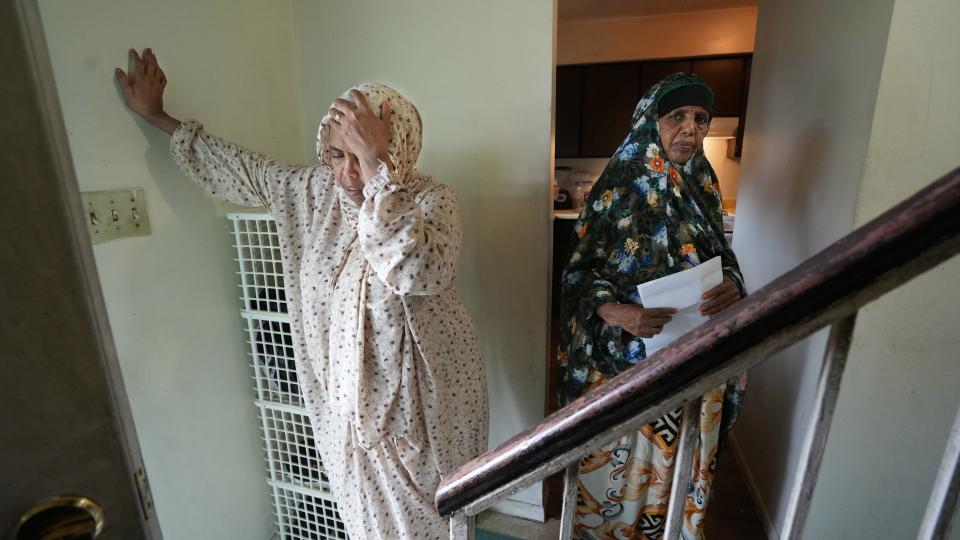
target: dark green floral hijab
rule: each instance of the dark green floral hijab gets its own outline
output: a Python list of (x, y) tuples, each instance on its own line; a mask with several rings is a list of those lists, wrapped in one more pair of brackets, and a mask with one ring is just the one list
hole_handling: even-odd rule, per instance
[(716, 176), (701, 147), (686, 163), (671, 163), (660, 141), (657, 104), (660, 98), (675, 89), (689, 85), (700, 85), (713, 92), (697, 75), (678, 73), (667, 77), (652, 87), (639, 102), (633, 115), (631, 131), (611, 159), (592, 190), (575, 228), (574, 249), (561, 278), (561, 403), (567, 403), (603, 381), (640, 362), (646, 355), (642, 340), (606, 323), (596, 313), (597, 307), (609, 302), (640, 303), (636, 285), (698, 265), (716, 256), (721, 256), (724, 274), (732, 278), (743, 293), (743, 282), (736, 259), (723, 234), (721, 196)]

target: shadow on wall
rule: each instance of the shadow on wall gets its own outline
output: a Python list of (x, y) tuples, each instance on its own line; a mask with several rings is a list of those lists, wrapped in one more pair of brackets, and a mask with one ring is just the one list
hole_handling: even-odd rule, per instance
[[(230, 204), (209, 197), (180, 170), (170, 153), (170, 137), (139, 118), (133, 118), (149, 144), (144, 153), (144, 161), (152, 179), (155, 188), (176, 218), (166, 225), (175, 229), (199, 219), (218, 221), (222, 227), (227, 227), (220, 212), (217, 212), (217, 207)], [(218, 244), (217, 248), (225, 247)], [(223, 253), (230, 253), (227, 249)]]
[[(548, 284), (546, 261), (547, 242), (526, 245), (522, 240), (532, 235), (523, 232), (545, 227), (548, 220), (545, 183), (515, 181), (500, 164), (504, 157), (492, 148), (469, 155), (433, 155), (431, 161), (435, 169), (449, 171), (450, 178), (436, 178), (440, 182), (455, 184), (463, 215), (464, 250), (458, 275), (458, 287), (478, 327), (487, 373), (491, 403), (491, 443), (496, 444), (542, 418), (544, 382), (544, 358), (518, 357), (518, 351), (531, 351), (531, 340), (546, 343), (546, 327), (543, 323), (547, 308), (545, 295)], [(530, 302), (530, 291), (544, 290), (543, 302)], [(502, 418), (509, 410), (511, 418)]]
[[(774, 177), (746, 179), (753, 182), (754, 199), (748, 208), (764, 212), (766, 216), (747, 216), (738, 211), (738, 233), (735, 249), (750, 255), (747, 260), (764, 260), (763, 268), (743, 268), (749, 283), (765, 284), (799, 264), (836, 239), (816, 232), (821, 227), (815, 222), (826, 207), (821, 195), (837, 192), (821, 184), (833, 176), (824, 166), (835, 158), (838, 145), (829, 129), (820, 121), (813, 121), (782, 141), (765, 140), (763, 146), (784, 156), (777, 169), (781, 172)], [(785, 515), (790, 489), (783, 489), (794, 482), (797, 462), (809, 420), (809, 405), (812, 401), (828, 330), (824, 330), (777, 354), (751, 371), (744, 411), (740, 418), (738, 443), (751, 448), (741, 448), (759, 490), (765, 497), (765, 509), (769, 519)], [(757, 228), (759, 223), (773, 226), (768, 235)], [(763, 166), (768, 170), (775, 169), (768, 160)], [(753, 156), (758, 162), (763, 156)], [(752, 403), (763, 408), (757, 410)]]
[[(149, 145), (144, 153), (144, 161), (156, 188), (163, 198), (170, 210), (177, 218), (172, 224), (181, 224), (209, 214), (210, 207), (214, 206), (193, 183), (182, 173), (170, 154), (170, 137), (135, 114), (125, 109), (124, 100), (119, 84), (114, 80), (113, 84), (116, 96), (116, 105), (118, 109), (124, 109), (131, 121), (140, 129)], [(86, 59), (85, 63), (89, 69), (91, 65), (96, 65), (96, 57)], [(191, 197), (190, 188), (194, 191)]]
[[(784, 168), (789, 194), (789, 201), (795, 201), (795, 207), (803, 215), (813, 215), (813, 211), (819, 202), (814, 194), (822, 192), (815, 188), (821, 178), (827, 176), (821, 169), (821, 163), (829, 162), (830, 138), (829, 132), (820, 124), (814, 124), (804, 128), (793, 145), (792, 153), (786, 162)], [(811, 254), (823, 247), (824, 239), (811, 238), (807, 228), (797, 228), (792, 231), (794, 245), (800, 254)], [(782, 269), (786, 272), (790, 267)]]
[[(767, 267), (767, 275), (754, 276), (754, 282), (760, 281), (765, 284), (804, 261), (808, 257), (829, 244), (833, 239), (812, 237), (808, 228), (783, 226), (792, 223), (804, 223), (812, 216), (816, 216), (818, 207), (823, 203), (816, 194), (824, 192), (818, 186), (822, 178), (828, 177), (821, 164), (829, 161), (831, 149), (830, 132), (818, 123), (806, 126), (791, 145), (788, 156), (780, 167), (781, 173), (775, 178), (762, 179), (759, 183), (759, 203), (755, 207), (780, 214), (781, 228), (778, 232), (778, 245), (769, 245), (761, 231), (755, 231), (747, 236), (757, 243), (753, 247), (760, 247), (779, 259)], [(759, 220), (738, 214), (738, 223), (748, 226)], [(757, 274), (748, 268), (744, 268), (744, 272)]]
[[(764, 501), (769, 517), (786, 514), (789, 493), (782, 487), (792, 484), (796, 475), (796, 466), (806, 430), (796, 426), (806, 426), (809, 420), (809, 408), (805, 405), (811, 402), (820, 364), (818, 358), (827, 334), (822, 333), (800, 342), (776, 355), (750, 372), (744, 410), (740, 418), (737, 430), (741, 432), (745, 430), (751, 433), (750, 442), (755, 448), (743, 448), (744, 438), (737, 439), (741, 452), (748, 461), (751, 470), (762, 462), (763, 470), (753, 472), (753, 478), (761, 492), (770, 496)], [(779, 403), (776, 415), (781, 421), (770, 421), (769, 412), (757, 411), (750, 413), (751, 401), (766, 404)]]

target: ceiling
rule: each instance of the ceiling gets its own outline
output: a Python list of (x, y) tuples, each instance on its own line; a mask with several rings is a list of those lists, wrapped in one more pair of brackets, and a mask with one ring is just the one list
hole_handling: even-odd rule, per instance
[(760, 0), (558, 0), (558, 22), (563, 23), (596, 19), (602, 19), (700, 11), (735, 8), (740, 7), (757, 6)]

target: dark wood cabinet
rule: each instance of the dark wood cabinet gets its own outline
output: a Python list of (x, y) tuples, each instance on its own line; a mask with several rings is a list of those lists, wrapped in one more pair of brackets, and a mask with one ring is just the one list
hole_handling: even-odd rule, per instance
[(714, 111), (714, 116), (739, 116), (741, 109), (741, 99), (743, 94), (744, 80), (744, 69), (745, 59), (741, 58), (728, 58), (693, 61), (692, 72), (702, 78), (714, 91), (715, 96)]
[(555, 153), (557, 157), (574, 157), (579, 155), (580, 133), (582, 72), (583, 68), (579, 66), (559, 66), (556, 73), (556, 102), (555, 139)]
[(673, 61), (655, 61), (643, 62), (639, 65), (641, 74), (640, 97), (644, 94), (655, 84), (667, 76), (679, 72), (689, 73), (692, 69), (692, 62), (687, 60), (675, 60)]
[(589, 66), (583, 70), (583, 80), (580, 154), (588, 156), (609, 156), (613, 154), (631, 128), (631, 117), (638, 100), (640, 80), (637, 65), (632, 64), (612, 64)]
[[(640, 97), (654, 84), (666, 76), (678, 72), (691, 72), (700, 76), (715, 90), (715, 116), (739, 116), (742, 132), (752, 54), (732, 55), (613, 63), (558, 66), (556, 76), (556, 113), (555, 150), (557, 158), (601, 158), (611, 156), (629, 131), (632, 113)], [(740, 138), (735, 153), (739, 156)]]

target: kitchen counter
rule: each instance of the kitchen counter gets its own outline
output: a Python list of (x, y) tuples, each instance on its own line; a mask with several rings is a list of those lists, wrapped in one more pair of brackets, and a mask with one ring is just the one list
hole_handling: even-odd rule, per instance
[(566, 209), (564, 210), (555, 210), (553, 215), (554, 219), (563, 220), (575, 220), (579, 218), (580, 210), (578, 209)]

